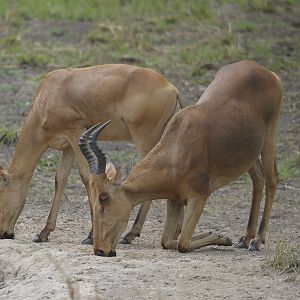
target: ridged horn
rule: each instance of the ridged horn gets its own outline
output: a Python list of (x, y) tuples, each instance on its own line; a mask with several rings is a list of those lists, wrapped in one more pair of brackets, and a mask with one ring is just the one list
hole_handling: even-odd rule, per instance
[(79, 142), (79, 146), (89, 165), (91, 172), (97, 174), (105, 174), (106, 164), (106, 159), (105, 155), (97, 145), (97, 138), (100, 133), (111, 121), (110, 120), (103, 124), (99, 123), (90, 128), (81, 135)]

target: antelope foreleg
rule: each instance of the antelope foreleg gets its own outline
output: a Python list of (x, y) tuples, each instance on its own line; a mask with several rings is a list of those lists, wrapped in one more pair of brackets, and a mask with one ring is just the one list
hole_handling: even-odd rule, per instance
[(74, 153), (73, 148), (69, 147), (64, 149), (62, 154), (60, 163), (56, 174), (55, 181), (55, 193), (50, 213), (46, 224), (44, 228), (33, 240), (35, 242), (43, 242), (48, 241), (48, 237), (50, 233), (55, 230), (58, 212), (60, 203), (62, 196), (63, 191), (71, 170), (72, 164), (74, 160)]
[(163, 233), (162, 235), (161, 244), (164, 249), (177, 249), (178, 241), (178, 236), (181, 230), (183, 218), (183, 213), (184, 209), (183, 205), (171, 200), (168, 200), (167, 204), (166, 219)]

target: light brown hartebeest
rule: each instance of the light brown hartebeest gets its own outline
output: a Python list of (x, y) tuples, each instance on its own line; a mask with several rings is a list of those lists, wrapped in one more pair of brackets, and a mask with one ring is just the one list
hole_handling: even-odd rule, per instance
[[(276, 164), (276, 134), (279, 118), (282, 89), (281, 82), (278, 76), (252, 61), (243, 61), (223, 67), (196, 104), (179, 111), (168, 124), (158, 144), (136, 165), (132, 168), (128, 177), (124, 182), (124, 171), (119, 171), (113, 180), (109, 180), (105, 172), (106, 158), (94, 141), (97, 135), (107, 126), (103, 133), (111, 127), (106, 123), (81, 136), (80, 142), (90, 166), (97, 165), (97, 172), (92, 169), (90, 185), (93, 219), (94, 254), (102, 256), (115, 256), (116, 245), (128, 221), (132, 207), (141, 202), (156, 199), (168, 199), (165, 225), (161, 243), (164, 248), (187, 252), (208, 245), (231, 245), (231, 241), (228, 237), (207, 232), (193, 237), (195, 227), (201, 215), (207, 199), (212, 192), (234, 180), (245, 172), (249, 173), (253, 183), (253, 195), (251, 211), (246, 232), (237, 245), (240, 248), (248, 248), (252, 251), (259, 250), (260, 244), (264, 244), (273, 200), (278, 180)], [(256, 229), (264, 184), (266, 188), (266, 199), (262, 220), (256, 235)], [(97, 160), (89, 154), (95, 152)], [(184, 204), (186, 208), (183, 214)]]
[[(0, 170), (0, 238), (13, 238), (15, 224), (22, 210), (26, 200), (28, 189), (33, 173), (40, 158), (47, 148), (54, 148), (62, 151), (62, 155), (55, 180), (55, 194), (50, 214), (45, 227), (35, 239), (36, 242), (47, 241), (50, 233), (55, 227), (61, 197), (75, 157), (82, 180), (88, 191), (89, 168), (78, 146), (78, 140), (83, 131), (97, 123), (112, 119), (111, 125), (101, 137), (101, 141), (132, 141), (137, 147), (141, 157), (145, 156), (154, 146), (158, 141), (167, 123), (175, 112), (177, 99), (182, 104), (178, 90), (161, 75), (150, 69), (126, 65), (100, 65), (86, 68), (58, 70), (49, 73), (37, 88), (29, 114), (21, 131), (13, 159), (7, 172)], [(142, 205), (137, 221), (130, 233), (125, 238), (125, 242), (129, 242), (140, 233), (150, 204), (149, 202)], [(87, 239), (86, 243), (91, 243), (91, 239)]]

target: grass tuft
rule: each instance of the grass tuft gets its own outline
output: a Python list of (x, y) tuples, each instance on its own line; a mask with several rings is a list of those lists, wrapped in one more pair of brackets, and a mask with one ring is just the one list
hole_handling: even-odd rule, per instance
[(280, 160), (279, 163), (279, 173), (281, 178), (285, 180), (299, 176), (300, 176), (300, 152), (299, 152), (294, 153), (291, 157), (284, 159), (286, 160)]
[(3, 144), (10, 146), (11, 145), (15, 145), (17, 143), (18, 137), (17, 131), (15, 129), (1, 128), (0, 129), (0, 143)]
[(60, 159), (60, 155), (58, 151), (53, 151), (49, 150), (40, 160), (38, 164), (38, 168), (41, 170), (45, 170), (46, 169), (52, 171), (56, 170), (58, 166)]
[(277, 12), (277, 8), (273, 1), (269, 0), (248, 0), (247, 3), (247, 5), (250, 10), (257, 11), (261, 11), (267, 13), (275, 13)]
[(49, 62), (48, 58), (46, 54), (39, 53), (35, 53), (34, 51), (27, 50), (29, 51), (21, 52), (17, 57), (17, 63), (21, 66), (41, 67), (43, 67), (47, 66)]
[(294, 245), (291, 244), (286, 241), (281, 240), (277, 242), (274, 256), (270, 258), (267, 260), (267, 264), (278, 272), (289, 272), (298, 271), (300, 266), (300, 243), (298, 243)]
[(244, 20), (239, 20), (235, 22), (234, 21), (233, 27), (234, 27), (236, 31), (241, 32), (254, 32), (258, 30), (258, 25), (252, 22), (248, 22)]
[(130, 151), (117, 150), (119, 151), (111, 151), (108, 153), (107, 154), (108, 159), (117, 163), (118, 164), (123, 164), (132, 160), (133, 164), (137, 163), (139, 159), (138, 154)]

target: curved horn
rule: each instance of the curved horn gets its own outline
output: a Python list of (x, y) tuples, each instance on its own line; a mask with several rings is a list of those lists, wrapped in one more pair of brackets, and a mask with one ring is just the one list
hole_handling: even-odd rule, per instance
[(95, 129), (90, 136), (90, 140), (89, 142), (91, 149), (94, 153), (97, 159), (97, 168), (96, 173), (99, 174), (105, 174), (106, 166), (106, 157), (105, 155), (98, 146), (96, 141), (98, 136), (101, 132), (111, 121), (112, 120), (109, 120), (98, 128)]
[[(100, 174), (104, 174), (105, 173), (106, 165), (106, 159), (105, 155), (98, 146), (97, 143), (97, 137), (100, 133), (111, 121), (112, 120), (110, 120), (105, 123), (101, 125), (100, 123), (95, 125), (83, 133), (80, 138), (79, 142), (79, 146), (83, 154), (87, 160), (92, 173)], [(95, 158), (96, 156), (97, 160)]]
[(92, 127), (84, 132), (81, 136), (79, 140), (79, 146), (89, 165), (91, 172), (95, 173), (96, 172), (97, 164), (94, 157), (93, 153), (90, 148), (88, 144), (88, 139), (92, 131), (96, 128), (100, 126), (100, 124), (97, 124)]

